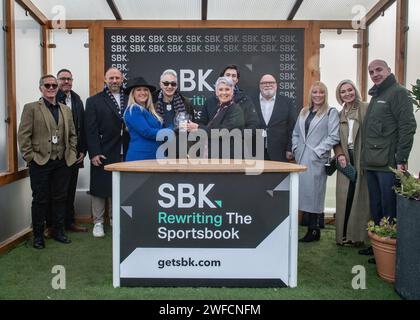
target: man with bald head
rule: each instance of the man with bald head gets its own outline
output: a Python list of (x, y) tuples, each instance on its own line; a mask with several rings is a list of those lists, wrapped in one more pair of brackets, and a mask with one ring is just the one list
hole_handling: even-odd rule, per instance
[(255, 108), (259, 117), (259, 128), (263, 129), (264, 147), (264, 159), (267, 160), (287, 162), (293, 158), (291, 150), (291, 142), (293, 129), (296, 121), (296, 108), (292, 99), (281, 95), (277, 92), (277, 82), (274, 76), (270, 74), (266, 74), (261, 77), (259, 85), (260, 90), (259, 99), (259, 105)]
[[(395, 175), (390, 171), (389, 167), (397, 168), (401, 171), (407, 171), (409, 154), (411, 150), (416, 129), (416, 123), (413, 111), (413, 106), (406, 88), (398, 84), (394, 75), (385, 61), (381, 60), (373, 60), (368, 67), (369, 75), (374, 85), (368, 92), (372, 97), (364, 120), (362, 132), (362, 166), (366, 172), (370, 203), (370, 215), (377, 225), (383, 217), (396, 218), (396, 197), (393, 187), (395, 183)], [(369, 254), (373, 252), (369, 250), (360, 250), (360, 254)]]
[(124, 93), (122, 88), (123, 80), (123, 74), (116, 68), (111, 68), (106, 71), (104, 81), (105, 83), (104, 90), (88, 98), (86, 102), (85, 121), (86, 138), (89, 155), (91, 161), (90, 174), (90, 194), (92, 198), (92, 213), (94, 225), (93, 232), (94, 237), (104, 237), (104, 230), (103, 226), (104, 220), (105, 205), (107, 200), (109, 212), (111, 217), (112, 176), (110, 172), (104, 170), (104, 165), (123, 161), (128, 147), (129, 137), (124, 125), (123, 116), (127, 103), (128, 98)]

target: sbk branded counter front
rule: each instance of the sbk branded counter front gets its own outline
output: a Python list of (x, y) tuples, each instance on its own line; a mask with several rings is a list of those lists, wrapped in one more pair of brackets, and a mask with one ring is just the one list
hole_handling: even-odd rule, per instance
[(112, 164), (104, 168), (113, 172), (113, 287), (128, 286), (233, 286), (262, 287), (285, 286), (295, 287), (297, 283), (298, 191), (298, 173), (305, 170), (304, 166), (287, 163), (264, 161), (244, 161), (223, 163), (218, 160), (204, 164), (192, 164), (185, 160), (168, 160), (164, 161), (147, 160)]

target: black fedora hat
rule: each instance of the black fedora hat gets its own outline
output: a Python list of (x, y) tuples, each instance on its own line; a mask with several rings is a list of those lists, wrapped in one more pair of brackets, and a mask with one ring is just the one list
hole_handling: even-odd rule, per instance
[(149, 84), (148, 83), (143, 77), (137, 77), (135, 78), (129, 79), (124, 90), (125, 94), (129, 95), (129, 94), (133, 88), (138, 87), (145, 87), (149, 88), (150, 91), (153, 92), (156, 90), (156, 87)]

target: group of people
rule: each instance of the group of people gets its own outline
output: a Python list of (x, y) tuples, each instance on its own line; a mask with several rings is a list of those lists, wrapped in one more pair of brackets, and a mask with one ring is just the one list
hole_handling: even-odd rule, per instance
[[(18, 135), (18, 139), (23, 158), (28, 164), (33, 193), (32, 216), (35, 248), (44, 248), (44, 225), (51, 226), (50, 236), (61, 243), (70, 243), (63, 230), (87, 231), (74, 223), (74, 195), (78, 170), (87, 152), (91, 161), (90, 182), (90, 194), (92, 198), (93, 237), (104, 237), (104, 215), (107, 203), (110, 217), (112, 217), (112, 188), (111, 173), (104, 170), (104, 165), (124, 161), (154, 159), (169, 155), (157, 153), (162, 142), (156, 138), (164, 130), (172, 132), (176, 142), (180, 129), (190, 134), (200, 129), (209, 134), (214, 129), (251, 130), (253, 141), (251, 149), (255, 146), (255, 138), (263, 141), (263, 159), (275, 161), (295, 161), (308, 169), (300, 175), (299, 210), (309, 215), (308, 233), (299, 241), (310, 242), (320, 240), (319, 216), (324, 211), (327, 175), (324, 169), (333, 149), (338, 164), (344, 168), (349, 162), (357, 170), (357, 179), (351, 181), (339, 172), (337, 177), (336, 244), (359, 243), (366, 240), (366, 223), (371, 215), (377, 223), (384, 216), (395, 217), (395, 196), (392, 189), (395, 179), (388, 167), (396, 167), (406, 171), (416, 125), (407, 91), (397, 83), (385, 61), (375, 60), (369, 64), (369, 73), (375, 85), (369, 92), (372, 96), (369, 106), (361, 101), (360, 93), (352, 81), (344, 80), (337, 86), (336, 95), (343, 108), (340, 112), (328, 104), (328, 88), (321, 82), (315, 82), (309, 90), (309, 104), (298, 113), (294, 101), (278, 93), (276, 77), (270, 73), (261, 76), (259, 86), (260, 91), (257, 105), (239, 86), (240, 73), (237, 65), (227, 65), (215, 83), (215, 95), (207, 99), (201, 112), (195, 112), (190, 101), (179, 92), (177, 72), (168, 68), (161, 74), (158, 89), (142, 77), (131, 78), (123, 87), (123, 74), (116, 67), (106, 70), (104, 90), (87, 99), (85, 112), (79, 97), (71, 90), (72, 76), (69, 70), (61, 69), (56, 78), (51, 75), (43, 76), (40, 81), (41, 100), (24, 106)], [(238, 156), (234, 149), (223, 155), (219, 147), (218, 158)], [(181, 113), (186, 121), (181, 124), (174, 121)], [(213, 144), (208, 141), (206, 152), (211, 153), (210, 148)], [(244, 152), (238, 157), (247, 157)], [(184, 157), (177, 152), (176, 157)]]

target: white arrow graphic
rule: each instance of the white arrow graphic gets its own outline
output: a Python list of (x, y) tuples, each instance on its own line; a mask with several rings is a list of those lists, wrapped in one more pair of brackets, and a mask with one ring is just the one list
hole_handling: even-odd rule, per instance
[(132, 206), (121, 206), (121, 209), (132, 218)]

